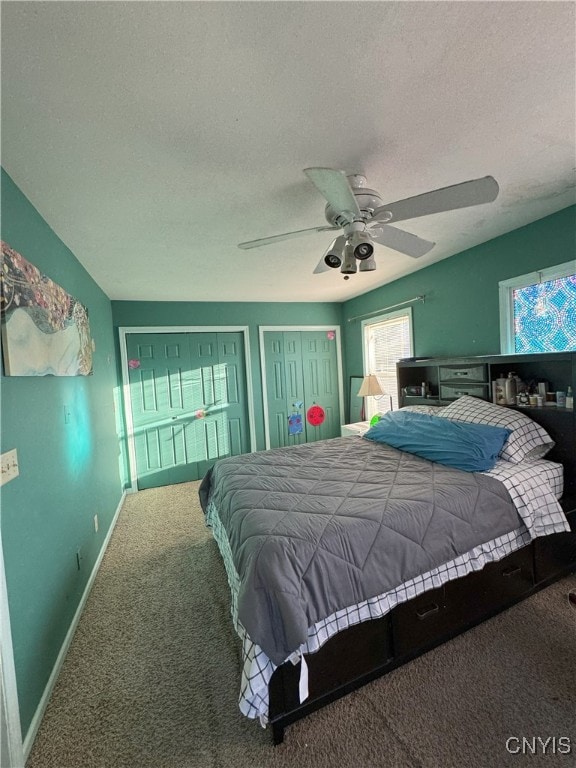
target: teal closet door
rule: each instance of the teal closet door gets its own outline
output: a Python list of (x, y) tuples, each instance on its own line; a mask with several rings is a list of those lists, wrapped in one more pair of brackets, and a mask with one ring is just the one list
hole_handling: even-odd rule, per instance
[(300, 332), (264, 332), (264, 344), (267, 397), (267, 409), (270, 443), (272, 448), (296, 445), (306, 442), (305, 426), (301, 433), (290, 434), (289, 429), (289, 417), (299, 412), (304, 422), (302, 407), (298, 407), (299, 402), (304, 402), (304, 391)]
[(340, 436), (341, 431), (337, 357), (336, 352), (336, 341), (325, 332), (302, 332), (302, 362), (305, 398), (305, 406), (306, 414), (313, 405), (319, 405), (324, 412), (324, 421), (318, 425), (313, 425), (306, 418), (306, 442)]
[(243, 335), (239, 332), (210, 334), (204, 333), (190, 334), (191, 356), (196, 365), (194, 380), (196, 399), (207, 412), (203, 419), (192, 419), (187, 428), (189, 435), (189, 453), (196, 461), (198, 478), (203, 477), (218, 458), (249, 452), (249, 436), (247, 410), (246, 381)]
[[(335, 339), (325, 331), (265, 331), (263, 335), (266, 382), (268, 427), (271, 448), (295, 445), (340, 435), (340, 405), (339, 398), (337, 352)], [(319, 405), (324, 410), (325, 418), (322, 424), (314, 426), (307, 421), (308, 408)], [(301, 415), (302, 431), (293, 435), (289, 428), (289, 417), (297, 414)]]
[(249, 451), (249, 436), (243, 338), (241, 333), (224, 333), (128, 334), (127, 339), (130, 389), (138, 487), (140, 489), (200, 479), (218, 458)]

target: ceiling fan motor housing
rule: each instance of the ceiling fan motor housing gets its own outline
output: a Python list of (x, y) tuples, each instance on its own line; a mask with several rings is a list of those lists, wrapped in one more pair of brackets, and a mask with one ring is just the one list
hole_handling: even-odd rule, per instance
[[(370, 220), (375, 209), (382, 206), (383, 202), (378, 192), (362, 185), (366, 183), (365, 176), (353, 175), (347, 177), (364, 221)], [(327, 221), (334, 226), (341, 226), (355, 219), (351, 213), (351, 218), (347, 218), (345, 212), (339, 211), (335, 211), (328, 203), (325, 208), (325, 216)]]

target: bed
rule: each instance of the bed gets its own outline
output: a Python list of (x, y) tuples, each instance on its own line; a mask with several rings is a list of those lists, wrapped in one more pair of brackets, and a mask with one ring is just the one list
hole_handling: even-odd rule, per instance
[[(576, 566), (576, 543), (571, 500), (564, 495), (565, 465), (550, 459), (574, 448), (574, 426), (553, 436), (526, 415), (464, 396), (444, 409), (403, 408), (375, 435), (351, 436), (222, 459), (205, 477), (200, 488), (201, 503), (220, 550), (230, 583), (232, 620), (243, 645), (243, 666), (239, 702), (241, 713), (271, 727), (274, 743), (282, 742), (286, 725), (398, 666), (525, 597)], [(435, 435), (419, 439), (430, 428), (446, 446), (448, 431), (457, 457), (438, 455)], [(489, 467), (477, 472), (477, 445), (485, 435), (498, 441), (483, 448)]]

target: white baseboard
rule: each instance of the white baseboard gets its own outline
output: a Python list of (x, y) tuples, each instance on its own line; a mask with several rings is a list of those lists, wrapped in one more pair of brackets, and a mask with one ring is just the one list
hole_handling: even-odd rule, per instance
[(115, 528), (117, 520), (126, 496), (126, 491), (123, 491), (122, 495), (96, 561), (89, 578), (74, 616), (60, 650), (49, 679), (44, 690), (42, 697), (35, 712), (23, 742), (24, 759), (27, 760), (31, 750), (54, 687), (79, 622), (81, 616), (112, 534)]

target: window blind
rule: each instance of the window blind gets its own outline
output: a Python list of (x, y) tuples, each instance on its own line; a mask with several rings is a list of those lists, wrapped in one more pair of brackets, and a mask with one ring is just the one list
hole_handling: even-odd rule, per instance
[(411, 319), (409, 311), (400, 313), (395, 313), (392, 317), (372, 323), (368, 323), (364, 326), (365, 340), (365, 358), (367, 366), (367, 373), (374, 373), (378, 378), (386, 394), (380, 398), (366, 398), (366, 414), (368, 418), (379, 412), (383, 413), (390, 410), (390, 395), (394, 409), (398, 408), (398, 389), (396, 369), (396, 364), (399, 359), (411, 356)]

